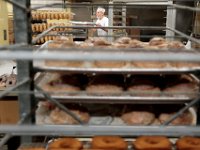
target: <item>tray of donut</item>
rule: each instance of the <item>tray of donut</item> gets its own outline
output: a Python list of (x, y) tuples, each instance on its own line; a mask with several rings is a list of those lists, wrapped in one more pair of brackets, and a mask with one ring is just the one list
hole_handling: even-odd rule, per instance
[[(59, 36), (55, 40), (46, 43), (41, 46), (48, 51), (54, 51), (59, 52), (59, 48), (70, 48), (81, 49), (81, 50), (85, 49), (94, 51), (99, 49), (109, 49), (116, 50), (122, 52), (127, 52), (134, 51), (132, 52), (150, 51), (160, 53), (166, 53), (170, 52), (179, 53), (198, 53), (194, 50), (189, 50), (185, 48), (185, 47), (181, 42), (177, 41), (168, 41), (165, 39), (160, 37), (156, 37), (152, 38), (149, 42), (144, 42), (134, 39), (127, 37), (123, 37), (116, 39), (113, 43), (109, 42), (102, 38), (90, 38), (83, 42), (78, 42), (74, 41), (69, 37), (65, 37)], [(149, 62), (145, 61), (102, 61), (98, 60), (94, 61), (61, 61), (45, 60), (41, 65), (37, 65), (37, 67), (45, 69), (51, 69), (56, 70), (70, 68), (75, 70), (72, 71), (83, 71), (84, 68), (88, 71), (116, 71), (120, 72), (125, 71), (165, 71), (169, 72), (180, 71), (188, 71), (196, 69), (200, 69), (200, 64), (193, 62), (159, 62), (153, 61)]]
[(24, 144), (19, 147), (18, 150), (199, 150), (200, 148), (200, 138), (197, 137), (187, 136), (180, 137), (176, 139), (175, 140), (165, 136), (140, 136), (136, 137), (133, 139), (128, 139), (123, 137), (117, 136), (93, 136), (95, 137), (87, 138), (63, 137), (55, 138), (49, 140), (47, 144)]
[[(193, 146), (200, 146), (197, 144), (191, 144), (192, 142), (196, 143), (200, 143), (200, 139), (195, 137), (179, 137), (151, 136), (135, 136), (123, 137), (117, 136), (108, 135), (104, 136), (84, 137), (73, 136), (69, 137), (58, 136), (54, 137), (50, 136), (44, 139), (40, 140), (45, 143), (40, 143), (36, 144), (34, 143), (28, 144), (26, 143), (20, 146), (19, 150), (62, 150), (73, 150), (77, 149), (82, 150), (152, 150), (186, 150), (186, 148)], [(81, 120), (90, 125), (107, 125), (134, 126), (145, 125), (152, 126), (161, 124), (167, 120), (182, 107), (185, 105), (132, 105), (103, 104), (99, 105), (89, 104), (65, 104), (66, 107), (72, 112), (78, 116)], [(50, 124), (65, 125), (72, 124), (74, 125), (79, 124), (71, 116), (61, 110), (51, 103), (46, 101), (42, 101), (38, 103), (38, 108), (36, 112), (36, 124), (45, 124), (52, 125)], [(170, 125), (196, 125), (196, 115), (195, 108), (191, 107), (181, 115), (173, 121), (172, 121)]]
[[(55, 98), (65, 99), (70, 98), (71, 100), (76, 99), (82, 100), (87, 98), (99, 100), (109, 100), (116, 101), (120, 99), (125, 100), (127, 99), (132, 100), (144, 100), (148, 102), (154, 101), (158, 102), (171, 101), (178, 101), (185, 100), (183, 102), (190, 101), (198, 96), (199, 90), (199, 81), (197, 77), (191, 74), (171, 75), (130, 75), (108, 74), (86, 74), (66, 73), (46, 72), (43, 76), (38, 83), (38, 87), (39, 86), (48, 93)], [(42, 97), (41, 95), (37, 95), (38, 97)]]
[[(162, 125), (167, 121), (181, 109), (186, 105), (182, 104), (158, 104), (154, 105), (138, 104), (103, 104), (81, 103), (76, 104), (72, 102), (70, 103), (62, 103), (68, 110), (80, 119), (83, 123), (91, 125), (117, 125), (124, 126), (147, 125)], [(79, 124), (71, 115), (65, 112), (52, 103), (48, 101), (40, 101), (36, 110), (36, 124), (47, 125), (75, 125)], [(170, 125), (196, 125), (197, 120), (196, 109), (195, 107), (191, 107), (183, 113), (170, 123)]]
[[(184, 150), (186, 149), (181, 149), (182, 147), (186, 148), (192, 144), (187, 141), (195, 141), (197, 144), (200, 139), (192, 137), (186, 137), (174, 138), (162, 136), (142, 136), (136, 137), (134, 136), (129, 138), (116, 136), (106, 136), (82, 137), (75, 137), (77, 138), (69, 137), (47, 137), (43, 144), (29, 144), (21, 145), (20, 150), (31, 150), (28, 148), (41, 148), (38, 150), (63, 150), (67, 149), (94, 150), (150, 150), (146, 148), (150, 148), (153, 150), (177, 150)], [(86, 104), (66, 104), (65, 106), (80, 118), (81, 120), (90, 125), (118, 125), (123, 126), (130, 125), (128, 126), (141, 125), (157, 125), (161, 124), (167, 120), (183, 106), (177, 105), (126, 105), (106, 104), (102, 105)], [(67, 114), (60, 110), (55, 106), (48, 102), (43, 101), (38, 104), (38, 108), (39, 108), (36, 112), (36, 122), (42, 124), (55, 124), (59, 125), (78, 124), (74, 119)], [(180, 116), (169, 125), (196, 125), (196, 115), (195, 108), (191, 108), (187, 111), (186, 111)], [(181, 144), (185, 142), (188, 144)]]

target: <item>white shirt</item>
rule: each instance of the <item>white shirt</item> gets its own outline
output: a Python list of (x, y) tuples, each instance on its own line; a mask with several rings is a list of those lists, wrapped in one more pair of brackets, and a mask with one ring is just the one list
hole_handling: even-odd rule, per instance
[[(107, 27), (108, 25), (108, 18), (104, 16), (102, 19), (98, 19), (96, 22), (96, 24), (100, 24), (102, 27)], [(107, 32), (102, 29), (97, 29), (97, 35), (100, 36), (107, 36)]]

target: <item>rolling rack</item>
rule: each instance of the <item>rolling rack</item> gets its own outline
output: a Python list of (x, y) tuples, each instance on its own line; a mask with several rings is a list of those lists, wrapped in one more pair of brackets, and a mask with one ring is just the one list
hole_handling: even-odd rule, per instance
[[(199, 73), (200, 68), (189, 69), (189, 68), (177, 70), (178, 69), (157, 69), (153, 70), (143, 69), (129, 69), (125, 68), (119, 69), (116, 68), (112, 69), (88, 68), (58, 68), (38, 66), (33, 66), (33, 61), (52, 60), (77, 60), (92, 61), (96, 60), (137, 61), (177, 61), (200, 62), (200, 54), (198, 51), (194, 53), (189, 51), (187, 53), (177, 52), (179, 53), (167, 52), (160, 53), (147, 51), (138, 53), (136, 52), (126, 51), (122, 52), (117, 50), (114, 52), (110, 49), (101, 50), (103, 49), (98, 49), (92, 52), (87, 49), (75, 50), (75, 48), (71, 48), (67, 51), (59, 53), (51, 52), (46, 53), (41, 51), (35, 53), (30, 45), (35, 43), (40, 38), (45, 35), (50, 31), (59, 26), (52, 26), (41, 34), (36, 37), (36, 39), (31, 41), (30, 26), (30, 21), (29, 17), (31, 12), (30, 1), (24, 0), (16, 0), (12, 1), (6, 0), (11, 3), (12, 3), (14, 8), (15, 34), (16, 44), (3, 47), (0, 47), (0, 59), (17, 60), (17, 68), (18, 72), (17, 77), (18, 81), (17, 85), (6, 90), (0, 94), (0, 98), (17, 89), (18, 91), (18, 98), (20, 106), (20, 120), (17, 125), (0, 125), (0, 133), (5, 134), (5, 135), (0, 142), (0, 147), (3, 146), (8, 139), (13, 136), (21, 136), (21, 143), (31, 142), (33, 136), (63, 136), (90, 137), (96, 135), (118, 135), (126, 137), (133, 137), (141, 135), (164, 135), (172, 137), (187, 135), (196, 136), (200, 136), (200, 132), (198, 124), (195, 126), (165, 126), (167, 125), (190, 107), (199, 103), (199, 95), (193, 99), (182, 98), (176, 101), (171, 101), (164, 97), (162, 102), (157, 99), (150, 98), (150, 102), (147, 97), (139, 101), (137, 97), (96, 97), (80, 95), (81, 96), (57, 97), (52, 97), (47, 93), (39, 88), (34, 82), (34, 74), (41, 72), (53, 71), (77, 73), (110, 73), (119, 74), (123, 73), (142, 74), (154, 74), (161, 73), (170, 74), (193, 73)], [(67, 109), (59, 102), (59, 99), (68, 99), (65, 101), (80, 103), (91, 103), (95, 102), (99, 104), (99, 100), (102, 100), (101, 103), (131, 103), (140, 104), (149, 103), (153, 104), (158, 103), (162, 103), (166, 104), (171, 103), (188, 103), (166, 122), (160, 126), (131, 126), (91, 125), (85, 124), (75, 116), (74, 117), (81, 125), (59, 125), (59, 129), (57, 125), (34, 125), (34, 119), (35, 113), (33, 110), (36, 105), (36, 98), (41, 95), (37, 95), (34, 91), (35, 89), (41, 93), (46, 98), (47, 98), (61, 109), (69, 113)], [(165, 30), (167, 35), (175, 33), (188, 39), (196, 43), (200, 44), (200, 40), (187, 35), (175, 29), (170, 24), (165, 27), (159, 27), (123, 26), (119, 27), (115, 26), (106, 27), (110, 30), (120, 28), (133, 28)], [(166, 4), (169, 9), (185, 9), (189, 11), (195, 11), (199, 13), (200, 9), (196, 8), (172, 4), (169, 0)], [(77, 26), (69, 28), (83, 28), (83, 26)], [(96, 28), (94, 27), (84, 27), (87, 28)], [(12, 50), (8, 52), (6, 49)]]

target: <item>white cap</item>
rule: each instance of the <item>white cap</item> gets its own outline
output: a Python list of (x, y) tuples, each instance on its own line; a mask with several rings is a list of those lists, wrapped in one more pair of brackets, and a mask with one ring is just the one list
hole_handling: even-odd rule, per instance
[(105, 13), (105, 9), (101, 7), (98, 7), (97, 10), (97, 12), (101, 12)]

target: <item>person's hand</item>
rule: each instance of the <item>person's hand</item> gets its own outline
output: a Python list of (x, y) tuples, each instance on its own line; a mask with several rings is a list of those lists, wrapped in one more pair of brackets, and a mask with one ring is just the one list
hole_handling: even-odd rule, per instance
[(100, 24), (96, 24), (97, 27), (101, 27), (101, 25)]

